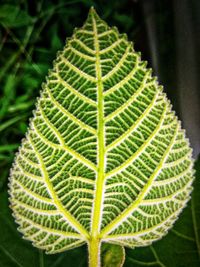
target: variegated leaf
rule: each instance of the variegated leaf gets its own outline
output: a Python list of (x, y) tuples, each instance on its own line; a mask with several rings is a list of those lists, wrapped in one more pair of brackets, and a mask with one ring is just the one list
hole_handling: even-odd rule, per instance
[(145, 246), (162, 237), (172, 225), (189, 199), (193, 177), (191, 150), (187, 139), (161, 87), (146, 66), (146, 62), (141, 61), (140, 54), (134, 51), (132, 43), (128, 41), (126, 35), (119, 34), (116, 28), (111, 28), (91, 9), (87, 20), (83, 27), (75, 30), (72, 38), (68, 40), (64, 49), (57, 57), (44, 85), (26, 136), (15, 159), (10, 178), (10, 199), (15, 218), (23, 235), (37, 247), (45, 250), (49, 253), (56, 253), (88, 243), (90, 255), (90, 266), (97, 266), (99, 262), (98, 252), (102, 241), (130, 247)]

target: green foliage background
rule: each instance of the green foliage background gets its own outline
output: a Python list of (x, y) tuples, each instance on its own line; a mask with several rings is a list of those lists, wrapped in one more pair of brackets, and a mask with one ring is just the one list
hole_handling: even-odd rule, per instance
[[(87, 267), (87, 247), (82, 247), (56, 255), (46, 256), (43, 252), (36, 249), (28, 242), (22, 239), (17, 230), (8, 205), (7, 183), (10, 168), (16, 151), (26, 131), (29, 117), (31, 117), (36, 97), (39, 95), (40, 86), (52, 64), (58, 50), (62, 49), (67, 36), (71, 36), (74, 28), (82, 25), (91, 6), (95, 7), (102, 18), (110, 24), (118, 27), (120, 31), (128, 34), (129, 40), (133, 40), (137, 51), (141, 51), (144, 59), (149, 61), (160, 81), (172, 102), (176, 111), (181, 118), (189, 136), (194, 149), (194, 154), (196, 158), (199, 152), (200, 106), (200, 97), (197, 89), (200, 82), (197, 75), (200, 63), (200, 57), (198, 51), (199, 43), (200, 15), (200, 5), (198, 0), (181, 1), (182, 5), (177, 13), (177, 1), (159, 0), (125, 0), (121, 1), (91, 0), (61, 0), (53, 1), (41, 0), (37, 1), (19, 0), (1, 0), (0, 5), (0, 267)], [(126, 267), (136, 266), (185, 267), (196, 267), (200, 265), (200, 161), (196, 161), (197, 174), (192, 199), (169, 234), (161, 240), (146, 248), (138, 248), (134, 250), (126, 250)], [(186, 86), (189, 80), (189, 92)]]

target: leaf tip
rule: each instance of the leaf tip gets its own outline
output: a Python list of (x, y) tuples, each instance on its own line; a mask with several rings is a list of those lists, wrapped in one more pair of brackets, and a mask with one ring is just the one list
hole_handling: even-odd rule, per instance
[(91, 13), (93, 13), (91, 14), (96, 13), (96, 11), (94, 7), (95, 6), (91, 6), (89, 11), (89, 15)]
[(89, 9), (88, 17), (92, 17), (99, 18), (99, 15), (97, 13), (95, 8), (93, 7), (95, 6), (91, 6), (90, 11)]

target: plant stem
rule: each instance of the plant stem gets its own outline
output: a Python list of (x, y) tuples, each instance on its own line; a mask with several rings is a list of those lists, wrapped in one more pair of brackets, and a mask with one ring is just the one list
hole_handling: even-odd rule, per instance
[(101, 243), (99, 239), (98, 238), (95, 238), (91, 239), (88, 245), (89, 262), (89, 267), (99, 267), (101, 266), (100, 259), (100, 255)]

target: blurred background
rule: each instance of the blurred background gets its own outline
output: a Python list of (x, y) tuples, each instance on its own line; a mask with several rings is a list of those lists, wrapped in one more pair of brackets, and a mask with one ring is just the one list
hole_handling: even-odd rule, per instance
[[(89, 8), (93, 5), (101, 17), (111, 26), (117, 26), (121, 33), (127, 33), (129, 40), (134, 41), (135, 51), (142, 51), (142, 59), (149, 62), (148, 66), (153, 68), (153, 73), (158, 76), (159, 83), (164, 85), (165, 90), (185, 128), (194, 151), (193, 155), (197, 160), (200, 150), (200, 14), (200, 0), (194, 0), (74, 0), (59, 0), (55, 1), (40, 0), (36, 1), (20, 0), (0, 0), (0, 7), (0, 267), (82, 267), (87, 267), (87, 255), (86, 246), (59, 255), (47, 256), (42, 252), (32, 247), (30, 243), (23, 240), (17, 230), (8, 206), (7, 185), (9, 171), (16, 151), (26, 131), (29, 119), (32, 115), (36, 98), (39, 94), (42, 82), (47, 74), (48, 69), (52, 67), (52, 63), (57, 51), (63, 48), (66, 38), (71, 36), (75, 27), (81, 27), (86, 18)], [(126, 250), (126, 267), (139, 266), (182, 267), (195, 267), (200, 266), (200, 174), (200, 163), (196, 160), (197, 177), (192, 199), (188, 206), (175, 226), (166, 237), (149, 247), (132, 250)]]

